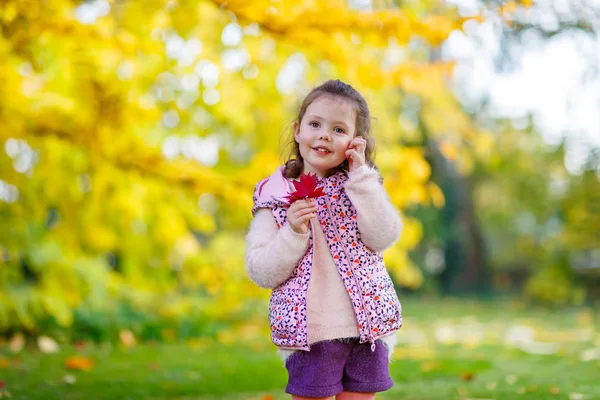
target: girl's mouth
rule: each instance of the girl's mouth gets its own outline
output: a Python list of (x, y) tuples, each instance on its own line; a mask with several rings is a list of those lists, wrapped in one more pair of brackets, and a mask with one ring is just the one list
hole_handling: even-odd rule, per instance
[(316, 147), (312, 149), (317, 152), (317, 153), (321, 155), (325, 155), (330, 153), (332, 152), (323, 147)]

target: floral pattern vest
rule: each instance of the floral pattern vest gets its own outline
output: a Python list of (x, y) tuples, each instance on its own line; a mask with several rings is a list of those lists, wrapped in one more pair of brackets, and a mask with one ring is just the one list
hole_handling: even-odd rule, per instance
[[(348, 178), (346, 172), (341, 171), (329, 177), (318, 179), (319, 186), (323, 187), (326, 194), (316, 199), (318, 206), (318, 218), (320, 222), (332, 256), (351, 300), (356, 316), (360, 333), (360, 343), (370, 342), (373, 350), (376, 339), (400, 329), (402, 325), (401, 307), (391, 279), (384, 264), (382, 254), (371, 250), (362, 243), (357, 224), (357, 212), (344, 190), (344, 184)], [(307, 295), (311, 272), (313, 253), (313, 239), (311, 235), (307, 252), (300, 260), (288, 280), (272, 290), (269, 307), (271, 338), (274, 344), (281, 348), (309, 350), (307, 327)], [(282, 198), (290, 188), (289, 183), (282, 175), (282, 166), (276, 172), (256, 185), (253, 198), (254, 204), (252, 210), (253, 214), (260, 208), (270, 208), (279, 229), (287, 222), (286, 215), (288, 204)], [(318, 223), (315, 219), (310, 223)]]

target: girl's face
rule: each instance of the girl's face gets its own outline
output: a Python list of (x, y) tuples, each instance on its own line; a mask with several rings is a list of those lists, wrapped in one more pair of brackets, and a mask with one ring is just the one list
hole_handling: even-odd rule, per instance
[(294, 137), (299, 146), (300, 153), (304, 161), (304, 173), (315, 173), (322, 178), (331, 169), (340, 165), (346, 158), (346, 151), (355, 135), (355, 110), (351, 103), (335, 97), (325, 95), (316, 99), (308, 106), (300, 123), (296, 122), (294, 126)]

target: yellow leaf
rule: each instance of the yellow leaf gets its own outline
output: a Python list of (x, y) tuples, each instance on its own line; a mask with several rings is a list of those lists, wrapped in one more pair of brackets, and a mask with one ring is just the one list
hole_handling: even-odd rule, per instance
[(465, 381), (472, 381), (475, 376), (475, 374), (471, 372), (465, 372), (460, 375), (462, 380)]
[(457, 159), (458, 157), (458, 152), (455, 146), (452, 144), (446, 141), (440, 143), (440, 150), (443, 155), (448, 159), (453, 161)]
[(422, 363), (421, 363), (420, 367), (423, 372), (429, 372), (434, 370), (438, 370), (440, 368), (440, 364), (439, 362), (431, 361), (427, 361)]
[(440, 208), (444, 206), (445, 202), (444, 196), (442, 191), (439, 187), (439, 186), (432, 182), (429, 182), (428, 185), (429, 192), (434, 206), (437, 208)]
[(83, 356), (79, 356), (75, 355), (68, 358), (65, 362), (65, 367), (69, 369), (83, 371), (88, 371), (92, 369), (94, 362), (89, 358)]

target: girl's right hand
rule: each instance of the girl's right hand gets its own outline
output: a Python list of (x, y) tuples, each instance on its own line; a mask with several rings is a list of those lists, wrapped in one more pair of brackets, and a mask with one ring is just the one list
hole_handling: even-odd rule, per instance
[(318, 209), (315, 199), (308, 199), (306, 200), (297, 200), (287, 209), (287, 220), (293, 231), (299, 234), (305, 234), (308, 232), (310, 219), (314, 217)]

